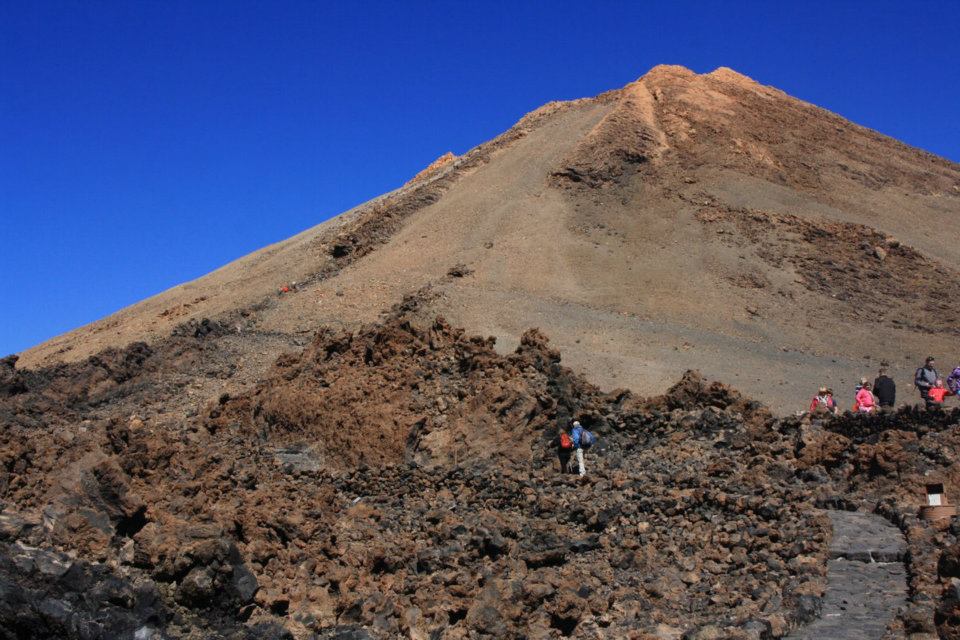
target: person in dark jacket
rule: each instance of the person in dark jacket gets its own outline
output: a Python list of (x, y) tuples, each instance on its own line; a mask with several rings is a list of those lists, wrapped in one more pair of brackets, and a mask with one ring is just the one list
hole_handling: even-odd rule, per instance
[(936, 380), (940, 378), (939, 374), (935, 368), (935, 359), (932, 355), (926, 358), (925, 365), (917, 369), (914, 381), (927, 408), (929, 408), (935, 404), (929, 396), (929, 390), (935, 385)]
[(879, 406), (882, 408), (890, 408), (894, 407), (896, 398), (896, 385), (892, 378), (887, 375), (887, 368), (885, 363), (880, 366), (878, 376), (874, 382), (873, 388), (874, 392), (878, 399)]

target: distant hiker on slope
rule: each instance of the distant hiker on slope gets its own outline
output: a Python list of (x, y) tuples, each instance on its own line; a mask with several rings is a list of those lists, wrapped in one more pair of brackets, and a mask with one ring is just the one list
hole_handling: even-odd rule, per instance
[(877, 404), (876, 399), (872, 392), (870, 383), (866, 382), (857, 393), (854, 411), (857, 412), (869, 413), (875, 411)]
[(584, 456), (584, 450), (589, 448), (595, 443), (595, 437), (593, 434), (582, 427), (579, 421), (574, 421), (571, 436), (575, 450), (579, 474), (581, 477), (585, 475)]
[(938, 407), (942, 405), (946, 395), (954, 395), (950, 390), (944, 387), (943, 380), (938, 378), (928, 392), (928, 402), (927, 407), (936, 406)]
[(927, 408), (932, 407), (932, 403), (929, 396), (929, 391), (934, 385), (936, 381), (940, 377), (935, 367), (935, 358), (932, 356), (926, 357), (925, 366), (917, 369), (914, 382), (920, 393), (921, 397), (924, 401)]
[(564, 427), (558, 427), (558, 435), (556, 440), (558, 457), (560, 464), (560, 473), (570, 473), (570, 459), (574, 449), (573, 440)]
[(873, 385), (873, 389), (878, 401), (880, 408), (891, 408), (895, 406), (896, 392), (896, 385), (892, 378), (887, 375), (887, 363), (882, 363)]
[(817, 395), (812, 399), (809, 411), (816, 414), (829, 413), (835, 413), (836, 409), (834, 400), (827, 387), (821, 386), (818, 391)]

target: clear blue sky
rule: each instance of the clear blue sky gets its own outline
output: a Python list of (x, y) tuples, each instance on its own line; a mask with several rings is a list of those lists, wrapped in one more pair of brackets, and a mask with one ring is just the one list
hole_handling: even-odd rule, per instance
[(387, 2), (171, 1), (73, 2), (0, 0), (0, 220), (3, 230), (0, 258), (0, 355), (18, 351), (211, 270), (246, 253), (289, 236), (400, 184), (444, 151), (461, 153), (503, 131), (528, 111), (550, 100), (588, 96), (624, 85), (658, 63), (682, 64), (702, 73), (725, 65), (877, 130), (960, 162), (959, 2), (539, 2)]

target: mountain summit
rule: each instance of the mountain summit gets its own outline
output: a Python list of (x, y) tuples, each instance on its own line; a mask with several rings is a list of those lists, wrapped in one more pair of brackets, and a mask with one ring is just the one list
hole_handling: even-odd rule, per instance
[(586, 99), (550, 103), (530, 113), (504, 134), (458, 157), (448, 153), (406, 185), (298, 235), (23, 353), (20, 367), (80, 360), (104, 348), (164, 338), (185, 321), (213, 318), (247, 338), (245, 367), (259, 367), (321, 325), (350, 328), (372, 321), (405, 298), (425, 322), (439, 315), (473, 333), (495, 336), (500, 352), (513, 351), (525, 329), (537, 325), (565, 355), (565, 363), (603, 387), (628, 387), (645, 394), (661, 392), (686, 368), (700, 369), (707, 376), (728, 381), (779, 410), (796, 410), (820, 383), (844, 389), (885, 359), (901, 377), (927, 352), (949, 354), (957, 338), (960, 248), (954, 228), (960, 208), (960, 165), (903, 144), (723, 67), (705, 74), (663, 64), (625, 87)]

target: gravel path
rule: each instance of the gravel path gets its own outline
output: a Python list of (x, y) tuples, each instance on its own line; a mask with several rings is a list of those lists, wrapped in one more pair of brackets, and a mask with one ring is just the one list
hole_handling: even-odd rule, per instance
[(823, 602), (823, 609), (820, 619), (786, 637), (791, 639), (816, 640), (880, 640), (887, 626), (907, 599), (906, 569), (903, 563), (906, 552), (906, 544), (900, 531), (881, 517), (866, 513), (833, 511), (829, 513), (833, 526), (834, 534), (828, 566), (828, 587)]

